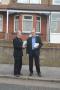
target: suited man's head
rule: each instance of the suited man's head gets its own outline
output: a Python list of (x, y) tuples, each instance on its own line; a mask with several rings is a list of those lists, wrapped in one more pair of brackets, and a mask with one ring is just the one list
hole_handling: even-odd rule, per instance
[(35, 37), (36, 32), (35, 34), (35, 31), (34, 27), (31, 33), (33, 37), (34, 35)]
[(17, 31), (17, 37), (20, 38), (21, 36), (21, 31)]

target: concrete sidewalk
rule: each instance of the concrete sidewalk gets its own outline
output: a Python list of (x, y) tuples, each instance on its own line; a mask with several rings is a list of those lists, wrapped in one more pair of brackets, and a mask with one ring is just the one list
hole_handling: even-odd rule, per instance
[[(38, 77), (37, 73), (36, 72), (35, 66), (34, 65), (33, 72), (34, 70), (34, 75), (33, 76), (29, 76), (29, 66), (27, 65), (23, 65), (22, 67), (22, 71), (21, 71), (23, 75), (24, 76), (17, 77), (21, 79), (35, 80), (45, 81), (49, 81), (60, 82), (60, 68), (58, 67), (45, 67), (41, 66), (41, 73), (42, 77)], [(0, 64), (0, 78), (4, 78), (2, 77), (9, 78), (17, 78), (13, 75), (14, 65), (12, 64)]]

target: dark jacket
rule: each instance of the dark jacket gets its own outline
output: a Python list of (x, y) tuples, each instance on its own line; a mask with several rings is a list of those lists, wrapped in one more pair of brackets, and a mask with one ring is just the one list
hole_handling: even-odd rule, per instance
[[(29, 55), (31, 51), (32, 53), (32, 37), (29, 37), (27, 40), (27, 46), (26, 51)], [(42, 45), (43, 45), (40, 37), (38, 36), (36, 36), (36, 43), (39, 43), (39, 47), (34, 50), (38, 52), (38, 55), (40, 53), (40, 49)]]
[(23, 55), (22, 46), (23, 43), (21, 38), (16, 37), (16, 38), (13, 39), (13, 42), (14, 52), (13, 56), (14, 54), (14, 57), (19, 57)]

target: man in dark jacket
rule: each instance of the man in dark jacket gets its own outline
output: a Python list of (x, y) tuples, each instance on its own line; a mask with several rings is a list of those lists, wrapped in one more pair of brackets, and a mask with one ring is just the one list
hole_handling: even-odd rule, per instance
[(27, 39), (27, 52), (29, 55), (29, 68), (30, 74), (28, 75), (32, 76), (33, 74), (33, 58), (34, 58), (36, 69), (38, 76), (41, 76), (40, 67), (39, 61), (40, 49), (42, 45), (41, 38), (40, 37), (35, 35), (35, 30), (34, 30), (31, 32), (32, 36)]
[(14, 75), (18, 76), (21, 75), (22, 62), (22, 58), (23, 54), (22, 47), (23, 43), (21, 37), (21, 32), (19, 31), (18, 30), (17, 35), (13, 40), (14, 53)]

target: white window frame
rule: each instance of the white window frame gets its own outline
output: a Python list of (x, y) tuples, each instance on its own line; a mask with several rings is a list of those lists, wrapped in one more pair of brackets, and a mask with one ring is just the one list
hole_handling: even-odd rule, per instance
[[(54, 20), (52, 18), (52, 14), (60, 14), (60, 12), (52, 12), (51, 15), (51, 22), (52, 24), (52, 20), (54, 22), (58, 21), (56, 20)], [(50, 30), (50, 33), (56, 34), (56, 32), (51, 32)], [(59, 22), (60, 20), (60, 18), (58, 18), (58, 20)], [(57, 28), (56, 27), (56, 29), (57, 29)], [(59, 34), (60, 34), (60, 33), (59, 32)]]
[[(40, 17), (40, 22), (39, 20), (40, 24), (40, 31), (38, 32), (36, 30), (36, 34), (37, 33), (41, 33), (41, 16), (36, 16), (39, 17)], [(37, 19), (36, 18), (36, 20), (37, 20)], [(36, 23), (36, 25), (37, 25), (37, 24)]]
[[(34, 2), (30, 2), (33, 0), (28, 0), (28, 2), (23, 2), (22, 0), (22, 2), (19, 0), (17, 0), (17, 3), (23, 3), (34, 4), (41, 4), (41, 0), (39, 0), (39, 3)], [(34, 0), (34, 1), (35, 1), (36, 0)]]
[(14, 32), (16, 32), (15, 29), (15, 17), (20, 15), (15, 15), (14, 18)]
[[(52, 0), (52, 4), (55, 5), (60, 5), (60, 3), (58, 1), (56, 4), (55, 0)], [(59, 0), (59, 1), (60, 1), (60, 0)]]
[[(32, 27), (33, 27), (33, 16), (31, 15), (23, 15), (22, 18), (23, 16), (22, 21), (22, 32), (25, 33), (30, 33), (32, 31), (23, 31), (23, 24), (24, 16), (32, 16)], [(27, 21), (28, 21), (28, 20), (27, 19)], [(33, 28), (32, 28), (32, 29), (33, 29)]]
[(2, 23), (0, 32), (3, 32), (3, 15), (0, 15), (2, 18), (2, 22), (1, 20)]

